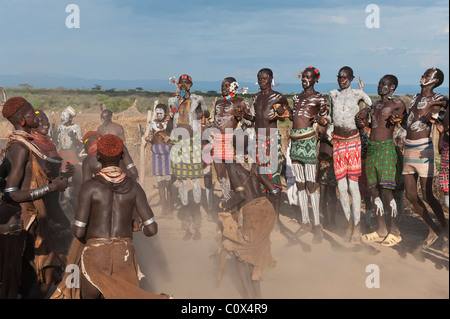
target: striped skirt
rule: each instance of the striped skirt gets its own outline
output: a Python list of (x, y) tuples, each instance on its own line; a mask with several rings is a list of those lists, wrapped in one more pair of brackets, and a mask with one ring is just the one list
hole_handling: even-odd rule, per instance
[(151, 146), (152, 156), (152, 174), (155, 176), (160, 176), (171, 175), (171, 170), (169, 158), (170, 154), (171, 146), (169, 145), (162, 145), (154, 144)]
[(409, 174), (413, 174), (417, 173), (421, 177), (434, 177), (434, 150), (433, 143), (431, 138), (421, 138), (423, 139), (413, 140), (405, 139), (404, 148), (404, 154), (403, 175)]

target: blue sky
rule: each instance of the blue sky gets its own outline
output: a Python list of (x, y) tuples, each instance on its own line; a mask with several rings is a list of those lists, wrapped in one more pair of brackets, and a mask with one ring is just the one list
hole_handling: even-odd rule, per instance
[[(396, 75), (402, 84), (417, 84), (426, 68), (436, 66), (444, 71), (446, 78), (443, 86), (449, 87), (449, 1), (319, 1), (280, 0), (276, 1), (206, 1), (68, 0), (0, 0), (0, 74), (17, 74), (28, 72), (62, 74), (85, 78), (134, 80), (139, 79), (163, 79), (187, 73), (195, 80), (216, 81), (232, 75), (240, 81), (256, 81), (256, 73), (263, 67), (272, 68), (276, 82), (295, 83), (298, 72), (311, 64), (321, 70), (321, 82), (335, 82), (338, 69), (347, 64), (367, 83), (377, 83), (382, 76), (389, 73)], [(80, 29), (66, 28), (66, 6), (72, 3), (78, 5), (80, 12)], [(380, 28), (367, 28), (365, 24), (368, 14), (365, 7), (370, 4), (377, 4), (380, 10)]]

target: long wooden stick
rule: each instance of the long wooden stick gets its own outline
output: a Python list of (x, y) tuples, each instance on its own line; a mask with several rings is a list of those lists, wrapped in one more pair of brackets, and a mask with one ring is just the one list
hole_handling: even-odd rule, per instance
[(148, 109), (147, 116), (146, 129), (143, 135), (141, 136), (139, 162), (139, 181), (142, 187), (145, 189), (145, 162), (146, 164), (145, 155), (145, 150), (147, 143), (145, 140), (149, 133), (150, 127), (150, 123), (152, 116), (152, 111)]

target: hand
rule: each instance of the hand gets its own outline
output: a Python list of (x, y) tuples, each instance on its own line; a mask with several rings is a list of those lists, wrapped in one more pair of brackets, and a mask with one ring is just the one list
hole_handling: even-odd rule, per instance
[(51, 192), (56, 191), (60, 192), (64, 192), (68, 185), (68, 181), (67, 178), (60, 176), (55, 179), (49, 184), (49, 188)]
[(422, 120), (425, 122), (430, 122), (428, 123), (434, 124), (438, 122), (438, 120), (439, 114), (435, 112), (427, 112), (423, 117), (422, 115)]
[(364, 87), (364, 84), (361, 77), (359, 77), (359, 80), (358, 85), (360, 90), (363, 91)]
[(146, 139), (144, 140), (148, 143), (151, 143), (152, 142), (152, 138), (148, 136), (144, 138)]
[(388, 119), (391, 124), (393, 125), (398, 124), (396, 123), (403, 121), (401, 120), (403, 119), (398, 116), (394, 114), (391, 114)]
[(140, 226), (139, 228), (140, 223), (134, 219), (132, 221), (132, 230), (133, 232), (137, 232), (140, 231)]
[(23, 220), (16, 218), (15, 214), (14, 216), (11, 217), (6, 224), (8, 226), (8, 230), (7, 234), (12, 235), (19, 235), (20, 233), (23, 229)]
[(66, 168), (65, 172), (62, 173), (61, 176), (68, 179), (69, 178), (75, 175), (75, 170), (76, 170), (74, 165), (68, 162), (66, 162), (66, 164), (65, 168)]
[(315, 123), (317, 123), (322, 126), (326, 126), (328, 123), (328, 121), (324, 118), (318, 115), (315, 115), (309, 119), (311, 120)]

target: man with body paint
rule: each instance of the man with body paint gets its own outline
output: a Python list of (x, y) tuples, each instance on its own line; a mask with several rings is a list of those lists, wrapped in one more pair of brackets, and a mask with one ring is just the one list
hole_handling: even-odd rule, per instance
[(442, 207), (434, 195), (432, 189), (434, 173), (434, 150), (432, 138), (430, 137), (431, 125), (442, 121), (441, 117), (448, 107), (448, 100), (442, 95), (432, 91), (444, 82), (444, 74), (439, 68), (428, 68), (423, 75), (420, 82), (421, 92), (415, 95), (408, 109), (408, 113), (404, 115), (402, 124), (406, 126), (407, 135), (404, 144), (404, 160), (403, 173), (405, 192), (406, 197), (411, 203), (416, 211), (422, 218), (430, 230), (428, 236), (422, 243), (422, 248), (429, 248), (437, 239), (440, 232), (437, 226), (431, 218), (426, 207), (423, 202), (419, 197), (417, 191), (417, 181), (419, 181), (422, 189), (422, 198), (431, 208), (438, 220), (442, 228), (442, 233), (444, 237), (444, 250), (448, 250), (448, 225), (445, 218)]
[[(302, 216), (302, 222), (298, 234), (308, 232), (313, 229), (314, 236), (313, 243), (321, 243), (323, 236), (323, 230), (320, 222), (319, 207), (319, 198), (316, 183), (317, 151), (317, 141), (316, 132), (314, 124), (316, 121), (323, 126), (327, 125), (327, 120), (323, 117), (327, 115), (328, 111), (328, 105), (325, 97), (314, 89), (314, 85), (318, 82), (320, 75), (319, 70), (313, 67), (308, 67), (303, 71), (301, 76), (302, 82), (303, 92), (293, 97), (294, 105), (294, 109), (290, 111), (290, 119), (293, 123), (290, 133), (291, 144), (290, 147), (290, 158), (292, 162), (292, 170), (296, 181), (298, 193), (298, 201)], [(309, 217), (308, 198), (308, 192), (309, 194), (314, 218), (312, 227)]]
[[(277, 187), (272, 194), (277, 196), (273, 203), (277, 215), (277, 226), (280, 222), (279, 218), (282, 186), (281, 181), (281, 170), (284, 156), (281, 150), (281, 135), (278, 129), (278, 121), (289, 117), (289, 104), (286, 98), (280, 93), (272, 89), (273, 73), (271, 69), (263, 68), (257, 74), (258, 83), (261, 91), (253, 96), (253, 106), (255, 111), (255, 115), (254, 119), (256, 136), (256, 158), (261, 173), (268, 175), (271, 181)], [(264, 194), (266, 191), (262, 185)]]
[(170, 155), (171, 145), (169, 141), (170, 135), (170, 129), (169, 121), (170, 117), (165, 104), (158, 104), (155, 108), (155, 118), (150, 121), (150, 134), (145, 139), (150, 145), (152, 156), (152, 173), (157, 179), (160, 201), (162, 208), (161, 218), (162, 217), (172, 218), (172, 193), (171, 189), (173, 184), (169, 157)]
[[(376, 210), (376, 216), (378, 223), (378, 230), (364, 235), (362, 238), (364, 242), (379, 242), (384, 246), (393, 246), (399, 243), (402, 239), (397, 222), (398, 211), (396, 202), (394, 198), (394, 194), (399, 178), (398, 164), (399, 160), (393, 138), (394, 131), (396, 126), (406, 109), (406, 106), (402, 100), (391, 97), (398, 85), (398, 79), (393, 75), (388, 74), (381, 78), (378, 85), (378, 93), (382, 99), (373, 104), (370, 110), (367, 108), (362, 109), (356, 116), (356, 120), (360, 127), (368, 126), (370, 121), (371, 128), (368, 143), (366, 165), (367, 186), (371, 190), (373, 206)], [(389, 233), (386, 225), (384, 207), (388, 207), (391, 223), (391, 228)]]
[[(193, 235), (190, 230), (191, 224), (194, 231), (193, 239), (200, 239), (201, 215), (200, 209), (201, 199), (201, 189), (200, 180), (203, 176), (202, 147), (201, 138), (201, 122), (197, 120), (197, 116), (196, 112), (197, 108), (201, 108), (203, 112), (209, 113), (205, 100), (202, 96), (190, 93), (190, 89), (193, 84), (192, 79), (188, 74), (182, 74), (177, 81), (177, 95), (168, 99), (168, 103), (170, 110), (173, 123), (173, 128), (171, 136), (171, 140), (175, 142), (171, 150), (170, 157), (172, 174), (178, 179), (179, 195), (181, 200), (182, 206), (179, 216), (182, 221), (182, 229), (187, 231), (185, 238), (188, 239)], [(187, 182), (189, 178), (192, 186), (194, 203), (189, 205)]]
[(237, 96), (239, 85), (235, 78), (228, 77), (223, 80), (221, 87), (222, 95), (222, 99), (218, 99), (215, 104), (215, 113), (214, 117), (213, 128), (220, 131), (213, 133), (213, 152), (212, 157), (217, 175), (222, 191), (222, 195), (225, 200), (231, 199), (230, 186), (227, 174), (226, 162), (232, 162), (235, 154), (233, 139), (235, 130), (237, 127), (241, 118), (239, 116), (240, 112), (249, 113), (249, 103), (244, 99)]
[[(358, 182), (359, 177), (361, 174), (361, 142), (359, 132), (354, 119), (355, 115), (360, 111), (359, 102), (362, 101), (371, 107), (372, 102), (368, 95), (361, 90), (352, 89), (350, 85), (354, 78), (353, 71), (350, 67), (344, 66), (339, 70), (337, 79), (340, 89), (332, 90), (329, 94), (331, 102), (331, 119), (334, 128), (332, 133), (333, 143), (333, 162), (340, 200), (345, 216), (348, 222), (347, 228), (345, 233), (344, 240), (356, 244), (360, 243), (361, 235), (360, 217), (361, 199)], [(349, 192), (351, 196), (351, 208), (350, 203)]]
[(76, 116), (76, 111), (70, 106), (69, 106), (61, 112), (61, 124), (57, 126), (56, 134), (57, 138), (54, 142), (58, 149), (60, 155), (63, 159), (62, 167), (65, 167), (67, 162), (75, 166), (75, 173), (69, 180), (69, 185), (63, 194), (63, 198), (71, 205), (73, 212), (76, 208), (77, 198), (80, 186), (82, 182), (82, 159), (79, 155), (83, 149), (82, 134), (81, 125), (74, 123), (74, 119)]

